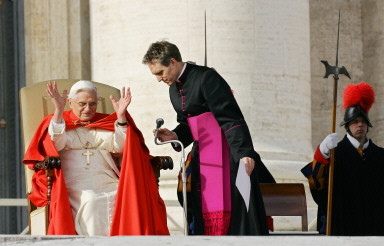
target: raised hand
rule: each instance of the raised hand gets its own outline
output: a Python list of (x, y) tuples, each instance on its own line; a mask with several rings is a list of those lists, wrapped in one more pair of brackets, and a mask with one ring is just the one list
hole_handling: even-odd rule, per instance
[(52, 101), (55, 106), (55, 108), (61, 111), (63, 111), (65, 107), (67, 99), (67, 90), (65, 90), (63, 91), (63, 95), (62, 97), (58, 91), (56, 81), (53, 82), (53, 84), (50, 80), (47, 85), (47, 89), (46, 90)]
[(58, 91), (56, 81), (53, 82), (53, 84), (50, 80), (47, 85), (47, 89), (46, 90), (52, 101), (55, 107), (55, 111), (52, 120), (57, 123), (61, 123), (62, 121), (62, 115), (66, 104), (67, 98), (67, 90), (65, 90), (64, 89), (62, 97)]
[[(110, 99), (113, 105), (113, 107), (117, 115), (118, 119), (119, 122), (122, 123), (126, 122), (126, 119), (125, 114), (129, 105), (131, 102), (132, 97), (131, 92), (129, 86), (126, 90), (124, 86), (121, 91), (121, 96), (119, 100), (117, 102), (116, 99), (111, 95), (110, 94)], [(120, 122), (123, 121), (125, 122)]]

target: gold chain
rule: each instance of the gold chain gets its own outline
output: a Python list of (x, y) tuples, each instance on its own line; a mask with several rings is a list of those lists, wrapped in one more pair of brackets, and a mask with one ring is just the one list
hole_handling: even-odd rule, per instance
[[(85, 149), (89, 149), (92, 148), (92, 144), (88, 141), (87, 140), (85, 144), (84, 144), (81, 139), (77, 130), (78, 128), (75, 129), (76, 135), (77, 135), (80, 142), (85, 148)], [(96, 131), (98, 129), (95, 129), (95, 133)]]

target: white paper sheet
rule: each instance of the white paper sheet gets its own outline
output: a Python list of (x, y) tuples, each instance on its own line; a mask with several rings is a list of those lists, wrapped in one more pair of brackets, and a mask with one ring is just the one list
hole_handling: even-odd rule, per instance
[(241, 160), (240, 159), (236, 180), (236, 185), (244, 201), (248, 212), (249, 208), (250, 194), (251, 189), (251, 185), (250, 178), (246, 172), (245, 167), (245, 163)]

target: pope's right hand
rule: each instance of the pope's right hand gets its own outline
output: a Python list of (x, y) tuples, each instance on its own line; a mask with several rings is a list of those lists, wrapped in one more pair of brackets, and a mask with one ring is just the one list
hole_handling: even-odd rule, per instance
[(66, 104), (67, 98), (67, 90), (65, 90), (63, 91), (63, 95), (62, 97), (58, 91), (56, 81), (53, 82), (53, 84), (50, 80), (47, 85), (47, 89), (46, 90), (52, 101), (55, 106), (56, 110), (60, 110), (58, 111), (61, 112), (64, 110)]
[[(176, 140), (178, 139), (176, 133), (167, 129), (168, 128), (159, 128), (158, 130), (158, 134), (157, 138), (162, 142), (172, 140)], [(153, 132), (154, 136), (156, 133), (156, 129), (154, 129)]]
[(338, 133), (331, 133), (326, 137), (320, 145), (319, 147), (320, 151), (323, 155), (324, 156), (329, 156), (330, 150), (335, 148), (337, 146), (338, 142)]

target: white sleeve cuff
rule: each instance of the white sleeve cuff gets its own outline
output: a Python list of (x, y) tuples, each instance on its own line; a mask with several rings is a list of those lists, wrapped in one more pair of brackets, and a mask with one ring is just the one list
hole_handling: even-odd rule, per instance
[(63, 133), (65, 130), (65, 121), (64, 123), (63, 119), (61, 123), (57, 123), (52, 120), (50, 122), (49, 128), (48, 126), (48, 131), (51, 136), (54, 135), (58, 135), (63, 134)]
[(119, 121), (115, 121), (115, 130), (117, 130), (125, 134), (127, 130), (127, 126), (129, 125), (125, 126), (121, 126), (116, 123)]

